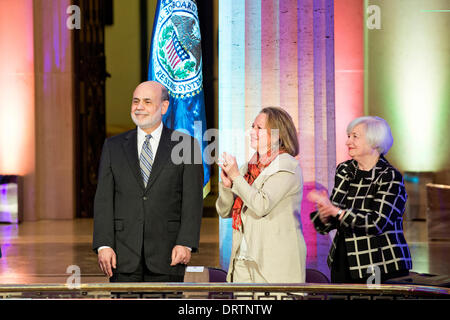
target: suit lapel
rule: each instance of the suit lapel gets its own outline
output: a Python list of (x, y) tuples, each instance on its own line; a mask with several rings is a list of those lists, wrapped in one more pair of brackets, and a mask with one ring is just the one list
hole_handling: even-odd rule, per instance
[(155, 181), (171, 153), (171, 132), (173, 132), (164, 126), (163, 128), (160, 140), (154, 161), (148, 183), (146, 189), (147, 192), (151, 187)]
[(140, 169), (139, 159), (137, 147), (137, 129), (131, 131), (125, 138), (124, 147), (126, 156), (130, 167), (138, 183), (143, 190), (144, 186), (143, 180)]

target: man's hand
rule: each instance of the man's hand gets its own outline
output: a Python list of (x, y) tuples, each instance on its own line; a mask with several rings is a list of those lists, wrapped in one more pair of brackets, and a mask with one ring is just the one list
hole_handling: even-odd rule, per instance
[(177, 245), (173, 248), (172, 253), (172, 257), (171, 266), (174, 266), (181, 263), (182, 264), (188, 264), (191, 258), (191, 252), (187, 247), (179, 245)]
[(103, 273), (109, 277), (112, 277), (113, 273), (112, 268), (116, 269), (116, 255), (113, 249), (111, 248), (104, 248), (98, 251), (98, 262), (99, 266)]

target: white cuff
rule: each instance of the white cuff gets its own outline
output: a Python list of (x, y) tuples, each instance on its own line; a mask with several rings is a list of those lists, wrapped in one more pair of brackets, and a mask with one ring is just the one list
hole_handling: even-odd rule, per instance
[(97, 248), (97, 252), (98, 252), (103, 249), (108, 248), (112, 248), (108, 246), (99, 246), (101, 247)]

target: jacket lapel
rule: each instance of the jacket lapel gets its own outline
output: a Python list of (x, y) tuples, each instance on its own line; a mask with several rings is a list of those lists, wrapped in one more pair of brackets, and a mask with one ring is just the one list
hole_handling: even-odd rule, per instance
[(151, 188), (158, 176), (171, 153), (171, 132), (173, 132), (164, 126), (163, 128), (160, 140), (156, 154), (153, 164), (148, 183), (147, 182), (146, 192)]
[(255, 180), (254, 183), (255, 187), (260, 188), (265, 181), (266, 180), (272, 175), (280, 171), (285, 171), (293, 173), (295, 172), (295, 169), (289, 161), (287, 160), (283, 154), (281, 154), (271, 162), (260, 174)]
[(123, 145), (128, 162), (131, 169), (138, 183), (143, 190), (144, 186), (143, 180), (140, 169), (139, 159), (137, 147), (137, 129), (132, 131), (125, 137), (125, 141)]

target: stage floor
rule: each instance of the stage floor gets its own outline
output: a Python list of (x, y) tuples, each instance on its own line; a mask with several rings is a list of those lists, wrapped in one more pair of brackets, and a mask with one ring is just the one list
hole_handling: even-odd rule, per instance
[[(70, 275), (67, 271), (68, 266), (75, 265), (80, 268), (81, 276), (81, 283), (89, 283), (108, 282), (107, 278), (101, 274), (97, 264), (97, 257), (91, 248), (93, 224), (92, 219), (68, 220), (25, 222), (18, 225), (0, 224), (0, 243), (2, 254), (0, 261), (0, 284), (34, 284), (57, 283), (64, 284)], [(428, 242), (427, 237), (426, 222), (405, 222), (405, 234), (410, 247), (413, 260), (413, 272), (450, 275), (450, 242), (440, 241)], [(220, 267), (219, 258), (219, 218), (203, 218), (202, 223), (199, 253), (193, 254), (190, 266), (199, 266)], [(327, 246), (318, 244), (316, 257), (308, 257), (308, 267), (316, 268), (330, 276), (326, 266)]]

